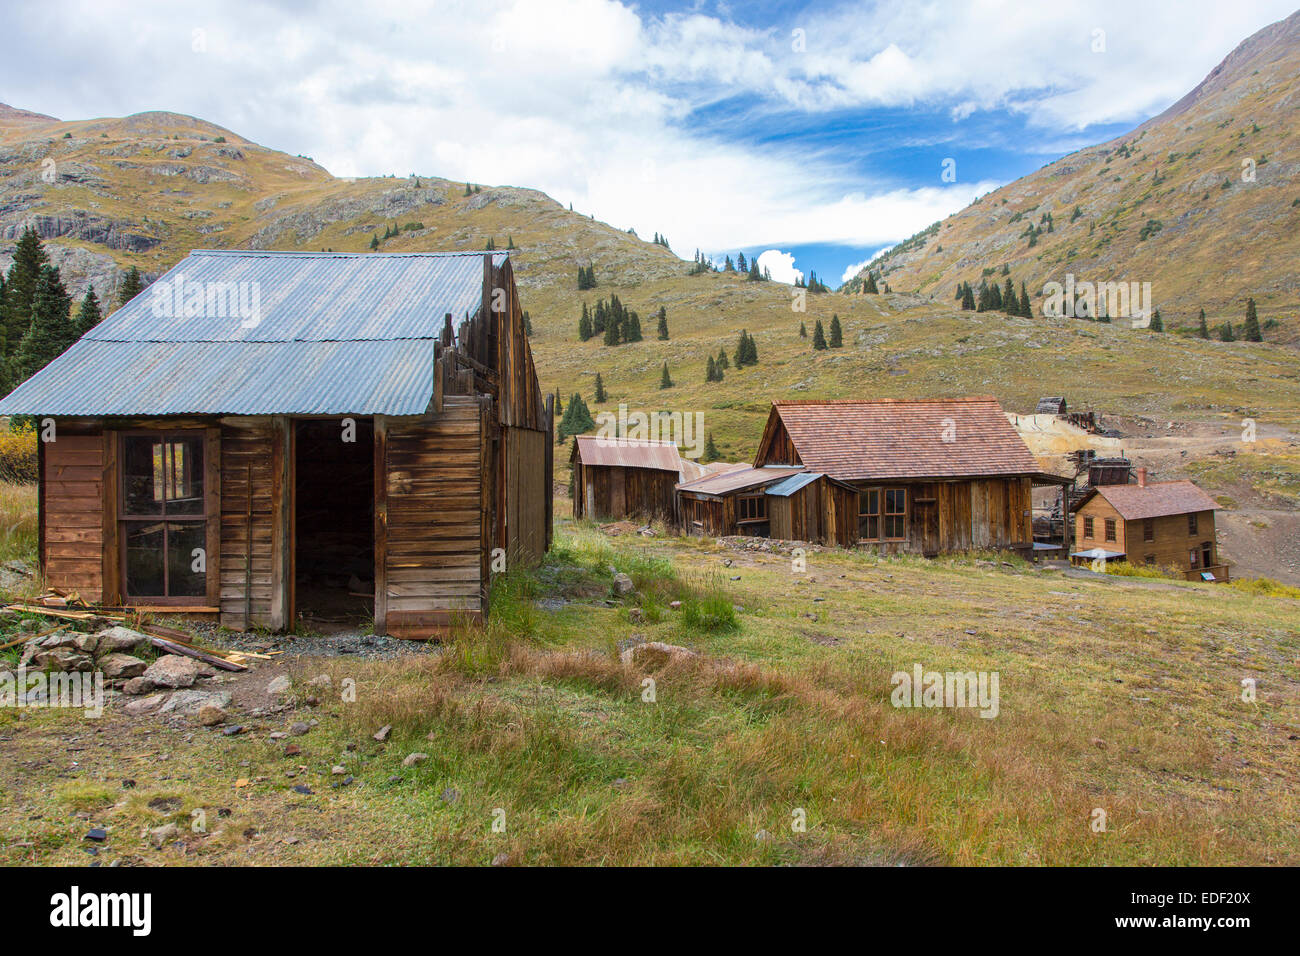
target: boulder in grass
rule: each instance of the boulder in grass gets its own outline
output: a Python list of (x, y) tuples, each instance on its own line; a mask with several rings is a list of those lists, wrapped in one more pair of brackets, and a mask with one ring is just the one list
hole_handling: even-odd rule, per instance
[(175, 714), (181, 716), (198, 716), (203, 708), (209, 705), (224, 709), (231, 704), (231, 694), (223, 692), (195, 690), (176, 690), (159, 709), (158, 714)]
[(198, 677), (200, 668), (197, 662), (190, 658), (171, 654), (160, 657), (149, 666), (142, 675), (157, 687), (182, 688), (190, 687)]
[(126, 703), (123, 711), (130, 716), (144, 716), (154, 713), (165, 702), (166, 694), (154, 694), (146, 697), (138, 697)]
[(687, 648), (656, 641), (639, 644), (624, 650), (620, 656), (622, 663), (626, 665), (638, 664), (653, 667), (659, 667), (695, 658), (699, 655)]

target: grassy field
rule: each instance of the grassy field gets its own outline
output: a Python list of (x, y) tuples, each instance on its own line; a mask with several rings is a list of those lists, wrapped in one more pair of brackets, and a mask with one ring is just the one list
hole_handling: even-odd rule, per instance
[[(93, 824), (111, 828), (100, 860), (139, 863), (747, 864), (751, 863), (1202, 864), (1300, 863), (1296, 772), (1300, 732), (1300, 601), (1225, 588), (1118, 577), (1071, 576), (988, 555), (926, 560), (814, 551), (801, 572), (784, 553), (729, 548), (711, 540), (617, 536), (565, 521), (544, 567), (498, 581), (490, 629), (463, 631), (439, 653), (380, 662), (302, 657), (290, 665), (300, 698), (316, 693), (320, 704), (247, 721), (238, 737), (111, 712), (98, 722), (55, 711), (0, 710), (0, 751), (13, 771), (0, 782), (0, 863), (84, 863), (83, 834)], [(992, 720), (970, 709), (909, 709), (891, 705), (891, 674), (924, 670), (998, 672), (1001, 706)], [(643, 638), (690, 647), (698, 656), (659, 666), (621, 664), (619, 643)], [(319, 720), (292, 757), (268, 733), (309, 718)], [(141, 834), (172, 819), (182, 825), (181, 844), (154, 850)], [(635, 596), (613, 599), (614, 570), (633, 576)], [(305, 684), (322, 673), (333, 678), (328, 694)], [(205, 833), (189, 831), (194, 810), (204, 811)], [(355, 702), (340, 700), (346, 678), (355, 681)], [(1242, 700), (1246, 678), (1256, 681), (1257, 700)], [(394, 728), (386, 744), (371, 737), (385, 723)], [(417, 751), (428, 759), (405, 767), (402, 758)]]

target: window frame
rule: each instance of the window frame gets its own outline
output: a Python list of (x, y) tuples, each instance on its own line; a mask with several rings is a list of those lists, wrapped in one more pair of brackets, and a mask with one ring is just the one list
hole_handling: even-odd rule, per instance
[(1187, 516), (1188, 520), (1188, 536), (1194, 536), (1199, 534), (1198, 528), (1199, 520), (1199, 516), (1197, 512), (1189, 512)]
[[(143, 605), (176, 606), (213, 605), (219, 590), (220, 510), (219, 473), (219, 428), (195, 425), (157, 428), (134, 428), (115, 431), (113, 437), (115, 464), (115, 499), (113, 503), (113, 525), (118, 539), (116, 591), (123, 606)], [(127, 512), (127, 491), (126, 448), (133, 439), (146, 439), (164, 444), (179, 441), (197, 441), (203, 456), (201, 466), (194, 471), (185, 463), (187, 481), (201, 483), (203, 509), (197, 514), (169, 513), (166, 508), (166, 490), (158, 513), (132, 514)], [(171, 591), (168, 561), (170, 550), (168, 524), (197, 525), (203, 529), (204, 569), (203, 591), (199, 594), (131, 594), (128, 570), (128, 528), (143, 524), (160, 523), (163, 529), (162, 568), (164, 593)], [(164, 489), (172, 479), (163, 472)], [(210, 479), (216, 475), (218, 486)]]
[[(761, 492), (757, 494), (745, 494), (737, 496), (736, 507), (736, 521), (737, 525), (765, 523), (769, 520), (768, 516), (766, 495)], [(747, 503), (754, 505), (755, 515), (747, 517), (741, 516)]]
[[(907, 508), (909, 491), (906, 486), (877, 486), (860, 489), (858, 495), (858, 542), (863, 543), (888, 543), (905, 542), (908, 538)], [(864, 534), (863, 520), (875, 523), (875, 535)], [(891, 510), (891, 495), (901, 497), (898, 508)], [(889, 530), (895, 523), (900, 533), (890, 535)]]
[(1104, 542), (1108, 542), (1117, 543), (1117, 523), (1115, 518), (1105, 518), (1103, 528), (1104, 538)]
[(1086, 540), (1095, 540), (1095, 528), (1094, 517), (1091, 515), (1085, 515), (1083, 518), (1083, 525), (1084, 531), (1083, 538)]
[(1147, 518), (1143, 520), (1143, 540), (1146, 542), (1154, 542), (1155, 538), (1155, 518)]

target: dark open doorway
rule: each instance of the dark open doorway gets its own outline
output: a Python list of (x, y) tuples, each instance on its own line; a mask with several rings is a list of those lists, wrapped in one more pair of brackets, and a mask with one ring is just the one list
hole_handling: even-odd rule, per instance
[(373, 619), (374, 565), (374, 464), (373, 423), (369, 418), (297, 421), (294, 426), (295, 468), (294, 491), (295, 513), (295, 609), (299, 625), (322, 634), (354, 629)]

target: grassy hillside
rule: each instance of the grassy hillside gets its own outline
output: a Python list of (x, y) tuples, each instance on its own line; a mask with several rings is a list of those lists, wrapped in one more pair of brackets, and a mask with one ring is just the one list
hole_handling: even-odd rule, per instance
[[(1269, 338), (1300, 344), (1300, 279), (1294, 265), (1300, 250), (1300, 102), (1295, 93), (1300, 69), (1300, 16), (1299, 12), (1247, 39), (1194, 90), (1164, 113), (1115, 140), (1071, 154), (986, 196), (892, 251), (871, 267), (895, 288), (951, 301), (958, 281), (979, 282), (983, 269), (1008, 265), (1017, 282), (1025, 281), (1036, 296), (1046, 281), (1064, 282), (1066, 272), (1090, 281), (1147, 281), (1166, 324), (1191, 326), (1203, 307), (1212, 325), (1243, 320), (1246, 298), (1256, 298), (1262, 321), (1273, 317), (1280, 325)], [(1042, 226), (1033, 245), (1025, 231)], [(1050, 215), (1053, 227), (1048, 233), (1042, 217)]]

